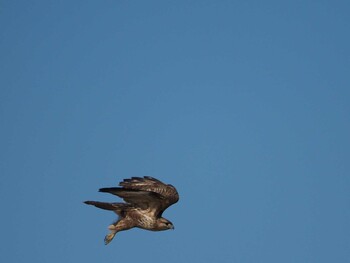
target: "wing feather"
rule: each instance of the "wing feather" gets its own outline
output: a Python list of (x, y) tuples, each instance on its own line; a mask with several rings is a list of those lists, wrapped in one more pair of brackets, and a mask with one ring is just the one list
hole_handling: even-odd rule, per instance
[(134, 208), (130, 204), (122, 203), (111, 203), (95, 201), (85, 201), (84, 203), (88, 205), (92, 205), (96, 207), (101, 209), (113, 211), (120, 216), (124, 217), (126, 212)]
[(141, 208), (142, 209), (150, 209), (150, 212), (155, 216), (160, 217), (164, 210), (179, 200), (179, 196), (177, 190), (173, 186), (169, 184), (165, 184), (159, 180), (149, 176), (142, 177), (133, 177), (129, 179), (125, 179), (118, 184), (122, 187), (102, 188), (101, 187), (100, 192), (107, 192), (118, 196), (124, 199), (125, 202), (132, 204)]
[(103, 188), (99, 189), (100, 192), (104, 192), (112, 194), (120, 197), (124, 199), (124, 201), (130, 204), (132, 204), (144, 210), (151, 208), (152, 209), (156, 209), (157, 207), (155, 200), (160, 199), (163, 197), (156, 193), (152, 192), (136, 190), (131, 189), (127, 189), (116, 187), (112, 187), (110, 188)]

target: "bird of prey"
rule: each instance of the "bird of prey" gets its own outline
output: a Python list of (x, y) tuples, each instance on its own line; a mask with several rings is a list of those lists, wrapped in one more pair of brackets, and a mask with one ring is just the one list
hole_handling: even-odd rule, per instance
[(168, 220), (162, 217), (162, 213), (170, 206), (176, 203), (179, 199), (178, 193), (174, 186), (169, 184), (165, 184), (159, 180), (146, 175), (145, 177), (133, 177), (130, 179), (125, 179), (119, 183), (120, 187), (102, 188), (98, 191), (112, 194), (122, 198), (126, 203), (112, 203), (93, 201), (86, 201), (83, 203), (103, 209), (113, 211), (118, 215), (118, 219), (108, 227), (110, 233), (106, 235), (104, 240), (106, 245), (110, 243), (116, 234), (118, 232), (130, 229), (136, 227), (147, 230), (158, 231), (174, 229), (173, 224)]

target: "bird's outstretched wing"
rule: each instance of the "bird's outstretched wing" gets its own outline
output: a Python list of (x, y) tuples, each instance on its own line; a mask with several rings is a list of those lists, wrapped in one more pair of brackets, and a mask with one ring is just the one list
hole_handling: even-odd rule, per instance
[(139, 207), (144, 210), (149, 209), (152, 214), (157, 217), (160, 217), (164, 210), (179, 200), (179, 196), (177, 190), (172, 185), (166, 184), (154, 178), (148, 176), (142, 177), (133, 177), (130, 179), (125, 179), (118, 184), (123, 187), (102, 188), (98, 191), (110, 193), (118, 196), (124, 199), (124, 201), (135, 206)]
[(84, 203), (88, 205), (92, 205), (96, 207), (101, 209), (113, 211), (118, 215), (122, 217), (124, 217), (126, 213), (135, 209), (132, 205), (125, 203), (113, 203), (94, 201), (85, 201)]

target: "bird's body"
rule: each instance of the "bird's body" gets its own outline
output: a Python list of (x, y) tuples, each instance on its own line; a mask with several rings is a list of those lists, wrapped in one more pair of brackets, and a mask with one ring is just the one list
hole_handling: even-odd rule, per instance
[(110, 203), (94, 201), (85, 201), (86, 204), (95, 206), (102, 209), (114, 211), (119, 217), (117, 221), (108, 227), (111, 232), (105, 236), (105, 244), (108, 244), (113, 239), (117, 232), (127, 230), (136, 227), (147, 230), (156, 231), (160, 231), (174, 228), (173, 224), (168, 220), (162, 217), (164, 210), (179, 200), (179, 196), (174, 186), (165, 184), (154, 178), (147, 176), (142, 178), (138, 177), (133, 177), (130, 179), (124, 179), (124, 181), (119, 183), (121, 187), (102, 188), (98, 191), (114, 194), (124, 199), (125, 203)]

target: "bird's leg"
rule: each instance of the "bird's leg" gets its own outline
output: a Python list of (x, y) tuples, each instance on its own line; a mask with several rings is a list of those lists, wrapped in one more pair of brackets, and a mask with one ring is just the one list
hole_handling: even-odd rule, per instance
[(114, 232), (114, 231), (110, 233), (105, 236), (104, 241), (105, 245), (108, 245), (113, 239), (117, 232)]
[(116, 234), (119, 230), (117, 226), (117, 223), (119, 222), (117, 222), (113, 224), (108, 227), (108, 228), (111, 232), (105, 236), (104, 240), (105, 244), (106, 245), (107, 245), (112, 241)]
[(110, 225), (109, 226), (108, 228), (111, 232), (105, 236), (104, 243), (105, 241), (105, 245), (109, 244), (113, 239), (117, 232), (123, 231), (131, 228), (135, 226), (134, 225), (129, 223), (127, 219), (124, 218)]

